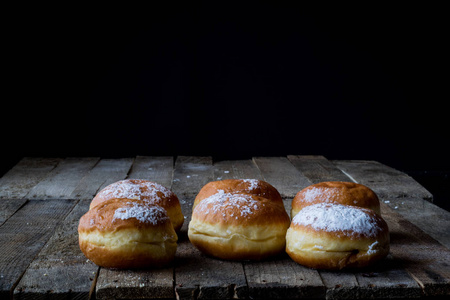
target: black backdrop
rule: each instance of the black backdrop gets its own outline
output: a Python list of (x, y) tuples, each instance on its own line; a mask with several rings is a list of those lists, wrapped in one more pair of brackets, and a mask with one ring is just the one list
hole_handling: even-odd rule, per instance
[(111, 6), (17, 7), (10, 10), (2, 46), (9, 53), (3, 57), (7, 66), (2, 112), (3, 143), (2, 172), (25, 156), (83, 156), (126, 157), (138, 155), (210, 155), (217, 159), (239, 159), (253, 156), (299, 154), (319, 154), (331, 159), (367, 159), (376, 160), (402, 170), (450, 170), (447, 118), (448, 52), (446, 47), (448, 20), (442, 7), (398, 5), (304, 8), (274, 1), (270, 2), (248, 2), (231, 5), (226, 2), (214, 6), (199, 2), (185, 4), (171, 3), (164, 7), (133, 7)]

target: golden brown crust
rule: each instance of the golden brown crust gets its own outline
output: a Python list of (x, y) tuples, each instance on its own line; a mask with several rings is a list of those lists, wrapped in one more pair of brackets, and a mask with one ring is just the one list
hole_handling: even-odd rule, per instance
[[(114, 198), (105, 201), (92, 208), (81, 217), (79, 224), (79, 231), (83, 231), (87, 232), (96, 230), (102, 232), (108, 232), (131, 228), (141, 229), (146, 228), (165, 227), (170, 220), (168, 217), (167, 212), (154, 208), (160, 206), (144, 202), (137, 199), (118, 198)], [(132, 217), (124, 219), (120, 218), (120, 212), (128, 208), (132, 208), (133, 206), (138, 207), (135, 211), (136, 211), (138, 218)], [(147, 214), (144, 209), (152, 209), (153, 215)], [(139, 217), (140, 207), (142, 210), (142, 218)], [(148, 221), (141, 221), (147, 217)]]
[(387, 256), (389, 252), (389, 229), (383, 218), (371, 210), (352, 206), (329, 203), (320, 203), (306, 207), (297, 214), (292, 221), (286, 235), (286, 251), (291, 258), (298, 263), (308, 267), (319, 269), (337, 270), (345, 268), (358, 268), (371, 265)]
[(335, 203), (371, 209), (381, 216), (379, 200), (375, 192), (374, 192), (368, 187), (361, 184), (350, 182), (329, 181), (327, 182), (323, 182), (311, 185), (298, 192), (292, 201), (291, 218), (292, 218), (303, 208), (310, 205), (320, 203)]
[(232, 260), (258, 260), (283, 252), (285, 245), (285, 235), (290, 223), (289, 217), (283, 207), (265, 198), (249, 194), (239, 194), (219, 192), (203, 200), (194, 208), (191, 221), (189, 225), (188, 235), (191, 243), (204, 253), (218, 258)]
[(211, 196), (219, 192), (220, 191), (226, 193), (242, 193), (251, 194), (263, 197), (272, 201), (284, 207), (283, 201), (281, 196), (277, 189), (267, 182), (261, 180), (253, 179), (225, 179), (227, 180), (214, 181), (210, 182), (203, 186), (197, 195), (194, 201), (194, 207), (202, 200)]
[(266, 198), (250, 194), (226, 193), (218, 193), (201, 201), (198, 206), (193, 209), (192, 217), (203, 222), (211, 224), (222, 224), (238, 226), (260, 225), (273, 224), (283, 224), (290, 221), (289, 217), (283, 208), (267, 199)]
[(165, 265), (174, 259), (177, 246), (177, 237), (170, 220), (164, 208), (136, 199), (119, 198), (107, 200), (95, 206), (80, 218), (78, 229), (80, 248), (87, 258), (102, 267), (119, 268), (130, 268), (159, 267)]
[(167, 213), (171, 220), (175, 230), (179, 231), (184, 221), (184, 217), (182, 213), (180, 203), (178, 197), (171, 191), (167, 188), (159, 184), (147, 180), (137, 179), (129, 179), (118, 181), (107, 186), (100, 191), (93, 199), (90, 205), (90, 209), (99, 204), (105, 201), (116, 198), (121, 198), (136, 199), (147, 202), (152, 204), (156, 204), (166, 209)]

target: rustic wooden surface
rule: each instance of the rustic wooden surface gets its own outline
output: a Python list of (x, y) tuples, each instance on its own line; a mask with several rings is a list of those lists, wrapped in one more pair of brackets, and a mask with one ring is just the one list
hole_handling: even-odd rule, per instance
[[(410, 298), (450, 297), (450, 213), (432, 204), (432, 195), (406, 174), (374, 161), (331, 161), (322, 156), (304, 156), (290, 155), (286, 157), (256, 157), (246, 160), (214, 161), (209, 157), (153, 157), (139, 156), (134, 158), (106, 159), (93, 157), (73, 158), (24, 158), (0, 179), (0, 299), (62, 298), (67, 299), (171, 299), (284, 299), (311, 298), (315, 299)], [(268, 181), (278, 189), (289, 213), (292, 199), (299, 190), (313, 183), (335, 180), (359, 182), (372, 188), (380, 197), (383, 215), (389, 226), (391, 234), (391, 251), (387, 259), (373, 267), (356, 271), (334, 272), (309, 269), (295, 263), (285, 254), (263, 262), (229, 262), (207, 257), (194, 248), (186, 236), (194, 197), (203, 185), (210, 181), (228, 178), (255, 178)], [(177, 254), (174, 262), (165, 268), (153, 270), (115, 270), (98, 267), (87, 259), (78, 248), (77, 221), (88, 209), (90, 201), (96, 193), (108, 184), (126, 178), (140, 178), (155, 181), (173, 190), (179, 196), (185, 220), (179, 239)]]

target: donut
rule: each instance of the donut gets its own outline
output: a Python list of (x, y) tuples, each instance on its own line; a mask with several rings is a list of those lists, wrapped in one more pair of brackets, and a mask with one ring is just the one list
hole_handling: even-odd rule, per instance
[(277, 189), (267, 182), (261, 180), (255, 179), (225, 179), (227, 180), (212, 181), (203, 186), (195, 198), (193, 207), (195, 207), (200, 201), (213, 195), (220, 191), (226, 193), (242, 193), (251, 194), (263, 197), (272, 201), (284, 207), (283, 201), (281, 196)]
[(173, 260), (177, 249), (177, 236), (165, 209), (157, 205), (135, 199), (117, 198), (107, 200), (93, 207), (80, 218), (78, 229), (80, 249), (89, 260), (102, 267), (123, 269), (155, 267), (165, 266)]
[(182, 213), (180, 203), (178, 197), (171, 191), (167, 188), (157, 183), (140, 179), (128, 179), (124, 180), (118, 181), (107, 186), (100, 191), (93, 199), (90, 205), (90, 209), (102, 202), (110, 199), (119, 198), (136, 199), (161, 206), (166, 210), (175, 230), (179, 231), (182, 226), (184, 221), (184, 217)]
[(227, 260), (260, 260), (284, 252), (285, 246), (285, 235), (290, 223), (290, 219), (286, 211), (280, 205), (262, 197), (250, 194), (240, 194), (219, 192), (199, 202), (193, 210), (192, 217), (188, 229), (188, 237), (192, 244), (204, 254), (217, 258)]
[(389, 229), (384, 219), (372, 210), (353, 206), (331, 203), (318, 203), (303, 208), (293, 219), (286, 235), (286, 252), (294, 261), (304, 266), (316, 269), (337, 270), (348, 268), (358, 268), (368, 266), (386, 257), (389, 252)]
[(361, 184), (351, 182), (329, 181), (327, 182), (323, 182), (311, 185), (298, 192), (292, 201), (291, 218), (292, 218), (302, 209), (307, 206), (318, 203), (334, 203), (354, 206), (371, 209), (380, 215), (380, 203), (376, 194), (369, 188)]

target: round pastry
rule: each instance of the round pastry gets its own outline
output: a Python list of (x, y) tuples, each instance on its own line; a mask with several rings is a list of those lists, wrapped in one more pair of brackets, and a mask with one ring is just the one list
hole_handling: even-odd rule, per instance
[(101, 267), (118, 268), (135, 268), (158, 267), (166, 265), (174, 259), (177, 247), (177, 236), (165, 209), (159, 206), (135, 199), (118, 198), (107, 200), (95, 206), (81, 217), (78, 228), (80, 248), (86, 257)]
[(250, 194), (218, 193), (204, 199), (194, 208), (188, 231), (188, 236), (192, 244), (205, 254), (227, 260), (260, 260), (283, 252), (285, 248), (285, 235), (290, 223), (290, 219), (284, 208), (263, 197)]
[(336, 270), (368, 266), (386, 257), (389, 252), (389, 231), (386, 222), (372, 210), (352, 206), (329, 203), (320, 203), (303, 208), (293, 219), (286, 235), (286, 252), (296, 262), (307, 267), (319, 269)]
[(323, 182), (311, 185), (298, 192), (292, 201), (291, 218), (292, 218), (302, 209), (307, 206), (318, 203), (334, 203), (355, 206), (374, 210), (379, 215), (381, 215), (380, 210), (380, 204), (377, 195), (369, 188), (361, 184), (350, 182), (328, 181), (330, 182)]
[(243, 194), (241, 193), (251, 194), (263, 197), (272, 201), (284, 207), (283, 201), (281, 196), (277, 189), (267, 182), (261, 180), (253, 179), (225, 179), (227, 180), (214, 181), (210, 182), (203, 186), (195, 198), (193, 207), (195, 207), (200, 201), (213, 195), (219, 192), (228, 193), (236, 193)]
[(95, 196), (90, 205), (90, 209), (102, 202), (110, 199), (119, 198), (136, 199), (161, 206), (166, 210), (175, 230), (179, 231), (184, 221), (184, 217), (182, 213), (180, 203), (178, 197), (171, 191), (167, 188), (157, 183), (145, 180), (137, 179), (129, 179), (116, 182), (109, 185), (104, 188)]

